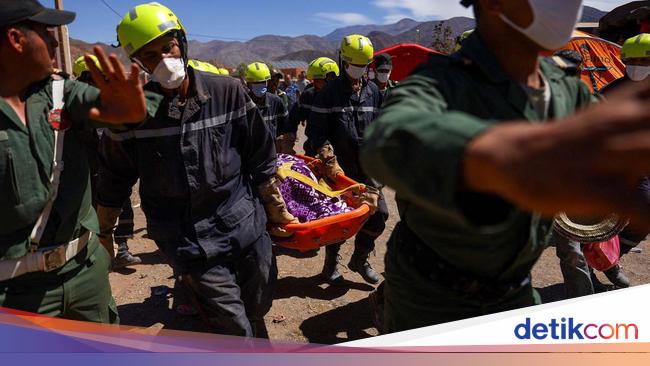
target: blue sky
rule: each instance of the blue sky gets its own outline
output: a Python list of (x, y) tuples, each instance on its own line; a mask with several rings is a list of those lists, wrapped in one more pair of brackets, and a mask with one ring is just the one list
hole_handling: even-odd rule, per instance
[[(453, 16), (470, 16), (470, 12), (458, 4), (459, 0), (287, 0), (280, 1), (264, 0), (161, 0), (160, 2), (172, 9), (179, 17), (193, 39), (208, 41), (214, 38), (197, 36), (207, 35), (226, 40), (246, 40), (259, 35), (270, 34), (293, 36), (308, 34), (325, 35), (337, 28), (348, 25), (392, 23), (404, 17), (409, 17), (418, 20), (446, 19)], [(77, 20), (69, 27), (71, 37), (91, 42), (99, 41), (109, 43), (115, 41), (115, 28), (121, 19), (104, 2), (122, 15), (135, 5), (147, 1), (129, 0), (64, 0), (65, 9), (77, 12)], [(584, 3), (602, 10), (609, 10), (628, 1), (624, 0), (591, 0)], [(44, 5), (54, 7), (54, 0), (41, 0)]]

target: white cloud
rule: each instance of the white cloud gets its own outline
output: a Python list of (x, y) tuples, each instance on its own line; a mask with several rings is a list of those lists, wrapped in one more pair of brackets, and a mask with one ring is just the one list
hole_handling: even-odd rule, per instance
[(392, 13), (383, 17), (384, 24), (392, 24), (396, 23), (405, 18), (407, 18), (411, 17), (411, 15), (402, 13)]
[[(460, 5), (460, 0), (372, 0), (372, 4), (377, 7), (385, 10), (387, 13), (384, 17), (384, 23), (394, 23), (406, 17), (418, 20), (431, 20), (446, 19), (457, 16), (463, 16), (472, 17), (471, 9), (466, 8)], [(585, 0), (584, 4), (604, 11), (608, 11), (614, 8), (629, 2), (629, 0)]]
[(323, 21), (327, 23), (336, 25), (341, 26), (360, 25), (373, 24), (373, 20), (362, 14), (358, 13), (324, 13), (323, 12), (315, 14), (316, 19)]
[(383, 18), (386, 20), (395, 20), (398, 16), (402, 17), (409, 17), (418, 20), (425, 20), (446, 19), (457, 16), (466, 16), (471, 17), (471, 10), (463, 7), (458, 0), (373, 0), (373, 5), (388, 11), (388, 15)]
[(619, 6), (631, 2), (628, 0), (585, 0), (584, 4), (598, 9), (604, 11), (608, 11), (613, 9)]

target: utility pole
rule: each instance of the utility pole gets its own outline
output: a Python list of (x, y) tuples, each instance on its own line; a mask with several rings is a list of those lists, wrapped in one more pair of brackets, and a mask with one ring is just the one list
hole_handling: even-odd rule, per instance
[(419, 44), (420, 42), (420, 29), (416, 29), (416, 43)]
[[(59, 67), (65, 72), (72, 75), (72, 62), (70, 48), (69, 36), (67, 26), (63, 25), (63, 26), (58, 27), (57, 36), (59, 43), (59, 56), (56, 60), (60, 60)], [(58, 10), (63, 10), (63, 0), (55, 0), (55, 8)]]

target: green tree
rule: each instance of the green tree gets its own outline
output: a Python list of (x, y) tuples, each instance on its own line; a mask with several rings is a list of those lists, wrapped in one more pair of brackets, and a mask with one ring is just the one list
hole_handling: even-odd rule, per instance
[(455, 38), (453, 35), (453, 29), (443, 21), (441, 21), (434, 26), (432, 43), (431, 48), (437, 51), (445, 54), (449, 54), (454, 50), (455, 46)]

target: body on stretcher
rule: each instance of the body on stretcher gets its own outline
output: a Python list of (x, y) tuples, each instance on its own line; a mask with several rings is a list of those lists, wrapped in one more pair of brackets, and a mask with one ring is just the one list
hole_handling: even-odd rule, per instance
[(324, 246), (342, 242), (356, 235), (370, 215), (370, 209), (366, 203), (356, 207), (351, 195), (362, 193), (366, 187), (340, 173), (332, 186), (326, 185), (320, 178), (320, 174), (322, 162), (320, 160), (300, 155), (294, 157), (305, 162), (320, 182), (315, 182), (312, 178), (289, 171), (291, 164), (285, 164), (278, 169), (279, 180), (294, 179), (310, 186), (325, 197), (337, 196), (344, 200), (349, 209), (345, 212), (296, 224), (287, 224), (282, 227), (292, 234), (288, 237), (272, 237), (273, 241), (279, 246), (304, 252), (312, 251)]

